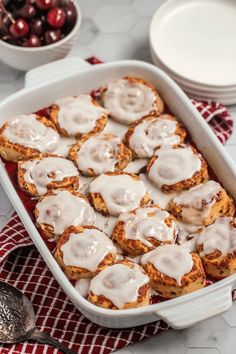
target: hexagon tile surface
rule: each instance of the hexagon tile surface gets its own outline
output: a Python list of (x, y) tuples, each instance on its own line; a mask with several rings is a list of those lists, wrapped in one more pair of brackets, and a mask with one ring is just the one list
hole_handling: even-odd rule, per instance
[(101, 32), (106, 33), (127, 33), (132, 27), (137, 20), (137, 19), (132, 8), (129, 4), (121, 3), (114, 3), (112, 4), (108, 3), (104, 3), (97, 11), (94, 17), (94, 21), (97, 25)]
[(221, 316), (217, 316), (209, 319), (205, 321), (201, 322), (190, 328), (184, 330), (178, 331), (179, 336), (182, 338), (189, 347), (216, 347), (221, 341), (227, 332), (229, 328), (228, 324), (224, 320)]

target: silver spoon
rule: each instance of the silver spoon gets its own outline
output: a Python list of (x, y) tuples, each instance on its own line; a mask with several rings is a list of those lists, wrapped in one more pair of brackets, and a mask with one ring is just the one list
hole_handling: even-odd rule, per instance
[(35, 314), (31, 303), (25, 295), (20, 291), (16, 288), (5, 282), (0, 281), (0, 343), (4, 343), (11, 344), (28, 340), (35, 340), (41, 343), (46, 344), (52, 345), (66, 354), (76, 354), (75, 352), (65, 347), (58, 341), (54, 339), (47, 334), (38, 330), (35, 326)]

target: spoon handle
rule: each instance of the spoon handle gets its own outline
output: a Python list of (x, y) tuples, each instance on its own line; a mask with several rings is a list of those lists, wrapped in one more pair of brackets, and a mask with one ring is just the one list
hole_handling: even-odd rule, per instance
[(35, 340), (43, 344), (48, 344), (62, 351), (63, 353), (68, 354), (78, 354), (63, 345), (58, 341), (50, 336), (44, 332), (40, 331), (36, 328), (35, 328), (30, 337), (30, 339)]

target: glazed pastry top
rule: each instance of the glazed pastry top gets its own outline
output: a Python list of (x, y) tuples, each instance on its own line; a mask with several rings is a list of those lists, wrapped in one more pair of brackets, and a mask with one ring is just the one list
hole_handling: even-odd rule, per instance
[(191, 254), (187, 249), (181, 246), (172, 244), (167, 244), (158, 247), (155, 249), (143, 255), (141, 261), (143, 265), (150, 263), (160, 272), (170, 277), (171, 278), (175, 279), (179, 286), (181, 284), (182, 275), (183, 276), (191, 271), (193, 266), (193, 262)]
[(93, 103), (92, 97), (89, 95), (80, 95), (76, 97), (66, 97), (58, 100), (54, 103), (59, 107), (58, 116), (58, 122), (61, 128), (65, 129), (69, 135), (75, 135), (79, 133), (81, 134), (85, 134), (93, 130), (96, 125), (97, 121), (102, 115), (107, 114), (106, 110), (100, 106)]
[(92, 136), (82, 144), (77, 154), (77, 160), (76, 160), (80, 170), (84, 172), (91, 168), (96, 175), (109, 171), (113, 172), (115, 170), (115, 166), (118, 161), (118, 156), (119, 149), (121, 142), (120, 138), (119, 138), (114, 135), (112, 136), (104, 134)]
[(140, 180), (134, 180), (131, 176), (123, 174), (119, 175), (110, 175), (102, 174), (91, 182), (90, 187), (90, 193), (100, 193), (106, 205), (110, 215), (116, 216), (123, 212), (129, 211), (138, 207), (142, 199), (146, 193), (146, 188), (144, 182)]
[(119, 216), (118, 221), (124, 222), (125, 235), (126, 239), (137, 240), (141, 241), (144, 244), (151, 248), (152, 244), (147, 238), (149, 237), (154, 238), (162, 242), (171, 241), (169, 242), (174, 242), (177, 229), (174, 221), (171, 222), (169, 226), (165, 221), (171, 215), (166, 211), (162, 210), (158, 208), (150, 207), (140, 208), (135, 211), (135, 213), (130, 212), (124, 213)]
[(231, 217), (218, 217), (215, 222), (211, 225), (207, 226), (200, 234), (198, 241), (198, 245), (202, 245), (203, 249), (200, 253), (200, 256), (208, 255), (213, 252), (217, 250), (221, 252), (222, 256), (223, 256), (236, 250), (236, 222), (235, 218)]
[(217, 202), (218, 198), (218, 194), (222, 189), (221, 185), (217, 182), (211, 180), (203, 184), (198, 185), (193, 187), (186, 191), (181, 192), (178, 196), (173, 199), (173, 202), (177, 204), (182, 206), (182, 217), (189, 221), (195, 225), (201, 225), (203, 218), (208, 216), (212, 206)]
[(152, 89), (148, 86), (144, 84), (140, 83), (133, 83), (126, 79), (119, 79), (109, 83), (104, 94), (104, 105), (112, 117), (123, 123), (128, 125), (141, 118), (147, 115), (156, 108), (155, 106), (156, 96)]
[(38, 117), (34, 114), (27, 115), (25, 114), (13, 118), (8, 121), (6, 127), (3, 132), (3, 135), (7, 138), (9, 142), (31, 148), (35, 149), (41, 152), (53, 152), (57, 148), (59, 141), (60, 137), (57, 131), (50, 127), (46, 126), (35, 118)]
[(210, 206), (215, 203), (216, 196), (220, 191), (222, 189), (221, 185), (217, 182), (213, 180), (210, 180), (205, 183), (193, 187), (188, 190), (182, 192), (177, 196), (173, 199), (174, 203), (181, 205), (186, 206), (192, 207), (196, 209), (201, 209), (207, 206)]
[(53, 182), (58, 182), (63, 180), (64, 178), (69, 177), (77, 176), (79, 175), (78, 171), (72, 162), (66, 159), (58, 157), (45, 157), (42, 159), (36, 159), (27, 161), (21, 164), (21, 168), (25, 170), (24, 176), (24, 180), (28, 183), (35, 185), (37, 191), (39, 195), (41, 195), (47, 192), (47, 185)]
[(140, 266), (134, 264), (134, 267), (132, 269), (124, 264), (116, 264), (106, 268), (91, 280), (90, 286), (90, 290), (93, 294), (105, 296), (108, 299), (119, 309), (123, 308), (125, 304), (130, 303), (137, 301), (139, 294), (138, 292), (141, 287), (149, 283), (149, 277), (141, 270)]
[(134, 127), (134, 131), (130, 138), (129, 144), (132, 150), (134, 150), (137, 156), (141, 158), (148, 157), (152, 157), (154, 154), (156, 149), (164, 144), (177, 145), (180, 141), (179, 136), (175, 134), (177, 123), (175, 120), (165, 119), (163, 115), (163, 118), (159, 118), (153, 117), (153, 120), (148, 119), (144, 119), (141, 123)]
[(74, 233), (70, 234), (68, 241), (62, 245), (61, 250), (63, 253), (63, 261), (65, 265), (84, 268), (92, 272), (96, 272), (97, 268), (106, 255), (110, 253), (116, 254), (116, 249), (111, 241), (104, 233), (97, 229), (85, 229), (80, 233)]
[(181, 148), (162, 147), (156, 154), (158, 158), (155, 160), (149, 172), (149, 178), (160, 188), (164, 185), (172, 185), (182, 181), (190, 178), (197, 172), (201, 170), (201, 160), (198, 154), (194, 153), (190, 146)]
[(81, 225), (92, 225), (95, 220), (95, 214), (93, 209), (90, 205), (84, 198), (76, 196), (66, 190), (56, 190), (52, 192), (56, 195), (47, 196), (37, 203), (36, 207), (39, 213), (37, 218), (37, 222), (43, 224), (47, 224), (53, 226), (54, 232), (56, 234), (62, 234), (66, 228), (72, 225), (74, 226)]

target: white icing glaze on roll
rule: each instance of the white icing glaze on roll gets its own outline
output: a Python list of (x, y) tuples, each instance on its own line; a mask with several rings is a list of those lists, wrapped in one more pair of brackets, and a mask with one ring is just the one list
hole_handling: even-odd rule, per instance
[(76, 97), (66, 97), (62, 99), (56, 101), (55, 104), (59, 107), (58, 118), (58, 122), (61, 128), (65, 129), (69, 135), (84, 134), (88, 133), (93, 130), (96, 125), (97, 121), (102, 115), (107, 114), (106, 110), (99, 106), (94, 104), (90, 95), (80, 95)]
[(141, 241), (144, 244), (149, 247), (151, 247), (152, 243), (146, 239), (149, 237), (156, 239), (161, 242), (165, 242), (167, 241), (174, 242), (177, 231), (176, 226), (174, 222), (168, 226), (164, 221), (171, 215), (166, 211), (152, 207), (147, 207), (145, 208), (140, 208), (135, 211), (135, 214), (131, 213), (124, 213), (120, 215), (118, 220), (125, 222), (125, 229), (126, 239), (137, 240)]
[(106, 205), (110, 215), (117, 216), (121, 213), (135, 209), (139, 206), (142, 199), (146, 193), (146, 188), (144, 183), (140, 180), (134, 180), (131, 176), (127, 175), (107, 175), (103, 174), (98, 177), (91, 182), (90, 187), (90, 193), (100, 193)]
[(148, 159), (136, 159), (127, 165), (127, 167), (122, 171), (130, 173), (139, 174), (142, 169), (148, 164)]
[(191, 147), (179, 148), (174, 149), (169, 147), (162, 147), (157, 153), (158, 158), (154, 162), (150, 170), (148, 175), (151, 181), (160, 188), (164, 185), (172, 185), (190, 178), (197, 172), (201, 170), (201, 162), (199, 154), (194, 154)]
[(16, 144), (35, 149), (41, 152), (52, 152), (58, 147), (60, 137), (57, 131), (51, 128), (46, 126), (36, 119), (36, 114), (31, 114), (29, 115), (22, 115), (15, 117), (11, 119), (7, 122), (7, 127), (4, 129), (3, 134), (11, 143)]
[(83, 278), (76, 281), (75, 288), (80, 295), (85, 298), (87, 297), (89, 290), (91, 279), (89, 278)]
[(95, 220), (95, 215), (93, 209), (87, 201), (80, 197), (75, 196), (68, 191), (64, 190), (54, 190), (54, 195), (50, 196), (46, 196), (43, 200), (37, 203), (36, 207), (39, 213), (37, 220), (38, 223), (44, 224), (48, 224), (52, 226), (56, 235), (63, 233), (67, 227), (71, 226), (86, 225), (92, 225)]
[(118, 161), (118, 155), (121, 142), (120, 138), (113, 135), (112, 137), (104, 134), (92, 136), (82, 144), (77, 154), (77, 162), (79, 169), (86, 173), (88, 169), (93, 169), (94, 173), (97, 175), (110, 171), (111, 172), (115, 171), (115, 166)]
[(141, 287), (149, 283), (149, 277), (145, 274), (144, 274), (139, 266), (135, 264), (133, 269), (132, 269), (125, 265), (121, 264), (116, 264), (106, 268), (91, 280), (90, 286), (90, 290), (93, 294), (98, 295), (103, 295), (113, 303), (118, 309), (122, 309), (126, 303), (131, 303), (137, 301), (139, 294), (138, 292)]
[(95, 272), (102, 261), (110, 252), (116, 255), (116, 250), (112, 242), (104, 233), (99, 230), (95, 229), (84, 229), (80, 234), (72, 233), (69, 237), (68, 241), (62, 245), (61, 249), (63, 253), (63, 261), (65, 265), (70, 266), (78, 267), (86, 269), (92, 272)]
[(181, 192), (178, 196), (173, 199), (173, 202), (177, 204), (182, 206), (182, 212), (181, 212), (183, 220), (192, 224), (197, 225), (202, 225), (203, 219), (208, 216), (212, 206), (217, 202), (217, 195), (222, 189), (221, 185), (217, 182), (211, 180), (203, 184), (197, 185), (186, 191)]
[(139, 176), (143, 181), (144, 182), (148, 192), (150, 195), (153, 202), (159, 206), (164, 209), (167, 209), (169, 202), (178, 194), (176, 193), (168, 193), (168, 194), (163, 192), (155, 185), (151, 182), (145, 174), (140, 174)]
[[(236, 225), (235, 218), (229, 217), (218, 217), (214, 223), (214, 224), (207, 226), (200, 234), (198, 241), (198, 245), (202, 245), (203, 249), (199, 256), (207, 255), (217, 250), (221, 252), (222, 256), (223, 256), (236, 250)], [(234, 221), (234, 225), (229, 224)]]
[(149, 262), (160, 272), (170, 277), (171, 278), (175, 279), (179, 286), (181, 286), (181, 282), (182, 276), (188, 273), (192, 270), (193, 264), (192, 256), (188, 250), (182, 246), (170, 244), (166, 244), (158, 247), (155, 249), (143, 255), (141, 261), (143, 265)]
[(139, 119), (147, 115), (152, 111), (156, 109), (155, 103), (156, 101), (156, 96), (152, 89), (146, 85), (141, 83), (132, 83), (126, 79), (119, 79), (109, 83), (103, 97), (105, 107), (113, 118), (125, 124), (130, 124)]
[(176, 219), (176, 223), (178, 228), (178, 244), (182, 245), (189, 241), (193, 237), (195, 233), (201, 230), (201, 226), (197, 225), (189, 224), (181, 222), (180, 221)]
[(21, 166), (21, 168), (26, 170), (24, 174), (24, 180), (28, 183), (35, 185), (37, 191), (39, 195), (41, 195), (47, 192), (47, 185), (52, 182), (58, 182), (63, 180), (64, 178), (69, 177), (77, 176), (79, 175), (78, 171), (72, 162), (66, 159), (61, 158), (57, 157), (45, 157), (42, 159), (37, 159), (29, 161), (24, 162)]
[(174, 134), (176, 130), (177, 124), (176, 120), (165, 119), (165, 114), (162, 118), (158, 118), (154, 117), (151, 121), (150, 119), (144, 120), (134, 128), (133, 134), (131, 136), (129, 142), (130, 148), (135, 151), (136, 155), (141, 158), (150, 157), (154, 155), (156, 149), (160, 147), (164, 144), (168, 144), (172, 145), (179, 144), (180, 140), (179, 136)]
[(76, 143), (76, 139), (72, 137), (66, 137), (60, 136), (60, 138), (59, 143), (57, 147), (53, 152), (56, 155), (63, 157), (68, 157), (68, 154), (70, 147)]

